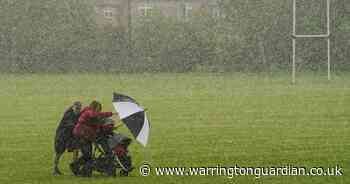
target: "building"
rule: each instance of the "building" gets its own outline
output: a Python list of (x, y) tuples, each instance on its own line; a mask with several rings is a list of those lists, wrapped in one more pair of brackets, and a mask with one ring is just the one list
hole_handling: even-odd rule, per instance
[(107, 25), (111, 25), (114, 27), (123, 27), (128, 25), (129, 8), (129, 0), (95, 0), (95, 8), (97, 23), (102, 26)]
[(159, 13), (164, 16), (176, 17), (182, 20), (186, 20), (191, 17), (194, 13), (204, 9), (208, 10), (212, 16), (220, 16), (219, 0), (95, 0), (96, 4), (95, 8), (97, 15), (97, 20), (98, 24), (103, 25), (111, 25), (115, 27), (128, 27), (129, 22), (140, 17), (148, 16), (155, 12)]

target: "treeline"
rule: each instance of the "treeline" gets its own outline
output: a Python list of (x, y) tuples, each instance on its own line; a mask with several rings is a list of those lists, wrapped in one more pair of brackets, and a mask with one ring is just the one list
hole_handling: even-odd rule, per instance
[[(217, 72), (245, 71), (250, 72), (270, 72), (289, 69), (291, 65), (292, 1), (288, 0), (222, 0), (219, 5), (221, 11), (214, 16), (209, 9), (204, 8), (187, 18), (167, 17), (162, 16), (159, 12), (153, 11), (151, 16), (133, 18), (131, 30), (97, 26), (96, 21), (93, 0), (34, 0), (30, 1), (12, 0), (0, 0), (0, 72), (187, 72), (194, 71)], [(333, 0), (331, 6), (331, 23), (332, 65), (336, 71), (349, 71), (350, 29), (349, 2), (345, 0)], [(318, 34), (326, 32), (326, 1), (297, 0), (297, 34)], [(326, 39), (298, 39), (297, 52), (297, 69), (301, 71), (315, 71), (326, 70), (327, 52), (327, 44)]]

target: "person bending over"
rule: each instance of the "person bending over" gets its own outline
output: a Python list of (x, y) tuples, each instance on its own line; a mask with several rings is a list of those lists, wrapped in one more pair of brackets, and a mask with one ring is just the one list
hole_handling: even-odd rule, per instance
[(101, 112), (102, 106), (100, 102), (96, 101), (92, 101), (88, 107), (84, 108), (81, 112), (78, 122), (75, 126), (73, 130), (73, 134), (80, 139), (80, 145), (82, 156), (78, 159), (70, 164), (70, 167), (74, 175), (90, 176), (90, 174), (84, 172), (84, 167), (80, 168), (92, 159), (92, 144), (96, 139), (96, 135), (97, 131), (101, 125), (101, 119), (103, 118), (110, 117), (114, 114), (111, 112)]
[(73, 136), (73, 129), (75, 126), (79, 118), (80, 112), (82, 106), (81, 102), (77, 101), (65, 111), (63, 117), (60, 122), (56, 130), (55, 138), (54, 141), (54, 145), (55, 155), (54, 164), (53, 175), (60, 175), (62, 174), (58, 167), (59, 163), (59, 161), (62, 155), (66, 150), (69, 152), (73, 152), (73, 160), (76, 160), (78, 156), (79, 140)]

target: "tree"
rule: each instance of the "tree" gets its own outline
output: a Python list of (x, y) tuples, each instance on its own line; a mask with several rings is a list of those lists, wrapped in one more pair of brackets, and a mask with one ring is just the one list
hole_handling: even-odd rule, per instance
[[(77, 55), (83, 56), (81, 52), (89, 47), (89, 42), (94, 39), (96, 30), (95, 22), (92, 13), (92, 4), (85, 0), (63, 0), (59, 1), (51, 0), (35, 0), (31, 1), (11, 0), (1, 0), (0, 3), (1, 28), (0, 29), (2, 53), (2, 62), (6, 62), (10, 66), (10, 70), (17, 71), (17, 70), (30, 72), (41, 71), (64, 70), (71, 67), (73, 58), (78, 58)], [(3, 68), (5, 71), (7, 68)]]

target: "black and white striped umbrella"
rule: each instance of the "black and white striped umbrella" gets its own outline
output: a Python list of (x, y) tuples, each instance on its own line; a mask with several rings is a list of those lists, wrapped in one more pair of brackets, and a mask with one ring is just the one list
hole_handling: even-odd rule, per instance
[(144, 146), (146, 146), (148, 141), (149, 134), (150, 128), (150, 124), (147, 118), (145, 111), (135, 100), (128, 96), (120, 94), (114, 93), (113, 96), (113, 100), (112, 102), (114, 107), (120, 118), (128, 128), (136, 139), (138, 141)]

